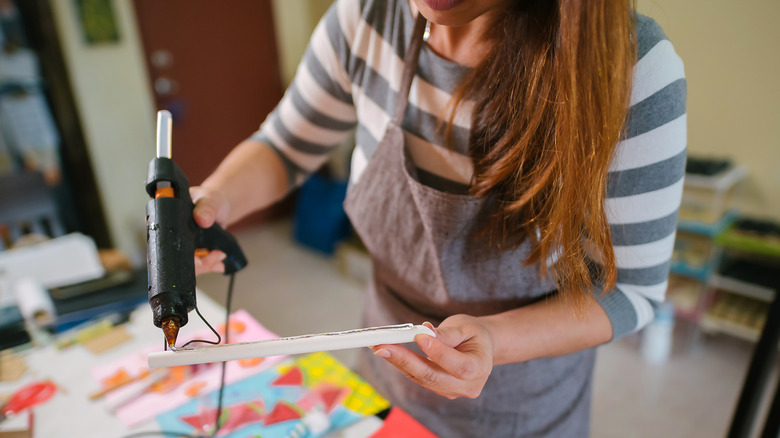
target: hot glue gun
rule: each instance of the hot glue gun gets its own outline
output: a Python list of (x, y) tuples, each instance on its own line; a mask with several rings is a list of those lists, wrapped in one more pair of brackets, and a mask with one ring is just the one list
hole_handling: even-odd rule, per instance
[(193, 219), (194, 205), (189, 193), (189, 183), (187, 177), (171, 158), (171, 113), (164, 110), (158, 112), (157, 141), (157, 157), (150, 162), (145, 189), (151, 198), (146, 209), (148, 289), (149, 303), (152, 309), (155, 326), (162, 328), (168, 346), (174, 347), (180, 328), (188, 323), (188, 313), (196, 308), (194, 256), (197, 250), (221, 250), (227, 255), (223, 261), (225, 274), (232, 274), (246, 266), (247, 261), (235, 238), (217, 224), (205, 229), (198, 226)]

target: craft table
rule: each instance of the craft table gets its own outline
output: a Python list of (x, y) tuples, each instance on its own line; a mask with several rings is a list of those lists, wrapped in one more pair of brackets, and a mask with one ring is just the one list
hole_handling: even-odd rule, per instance
[[(91, 376), (90, 369), (99, 364), (112, 362), (157, 342), (163, 343), (162, 332), (152, 324), (152, 313), (147, 305), (141, 305), (132, 314), (129, 322), (122, 326), (131, 335), (132, 339), (100, 355), (95, 355), (79, 344), (64, 350), (58, 350), (52, 343), (44, 347), (29, 349), (18, 353), (26, 362), (28, 369), (23, 378), (14, 382), (0, 382), (0, 393), (10, 393), (30, 382), (49, 379), (58, 385), (58, 391), (51, 400), (34, 408), (34, 438), (45, 437), (70, 436), (84, 438), (120, 438), (134, 433), (160, 430), (156, 421), (150, 421), (133, 428), (128, 428), (108, 410), (104, 400), (90, 401), (88, 396), (99, 389), (99, 384)], [(329, 438), (360, 438), (370, 436), (382, 426), (383, 421), (374, 415), (363, 419), (343, 430), (332, 432)], [(215, 326), (224, 322), (224, 308), (212, 300), (204, 293), (198, 292), (198, 306), (204, 317)], [(193, 312), (190, 322), (182, 329), (182, 333), (205, 329), (205, 325)], [(18, 425), (23, 429), (28, 417), (25, 413), (6, 421), (3, 427)]]
[[(0, 382), (0, 393), (9, 393), (30, 382), (49, 379), (58, 385), (59, 390), (51, 400), (34, 408), (34, 437), (50, 437), (67, 436), (87, 438), (120, 438), (131, 433), (160, 430), (157, 423), (152, 421), (129, 430), (112, 414), (108, 411), (104, 400), (90, 401), (88, 396), (99, 389), (99, 384), (91, 376), (90, 369), (97, 364), (109, 362), (125, 356), (156, 342), (163, 346), (163, 337), (160, 329), (152, 324), (152, 313), (148, 305), (142, 305), (132, 313), (130, 321), (122, 326), (131, 335), (132, 339), (100, 355), (95, 355), (79, 344), (64, 350), (58, 350), (53, 344), (16, 353), (24, 358), (28, 368), (23, 378), (15, 382)], [(224, 309), (202, 292), (198, 292), (198, 307), (204, 317), (214, 325), (224, 322)], [(182, 328), (182, 333), (199, 330), (205, 327), (194, 312), (188, 325)], [(27, 413), (6, 421), (7, 425), (17, 424), (26, 425)]]

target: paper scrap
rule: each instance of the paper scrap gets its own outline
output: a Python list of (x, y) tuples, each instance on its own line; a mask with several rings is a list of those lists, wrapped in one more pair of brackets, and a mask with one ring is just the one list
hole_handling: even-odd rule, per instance
[[(116, 411), (116, 415), (126, 426), (131, 427), (152, 419), (157, 414), (181, 405), (194, 399), (186, 393), (192, 393), (191, 384), (197, 382), (207, 383), (199, 389), (198, 394), (206, 393), (219, 389), (221, 370), (220, 364), (193, 366), (191, 376), (180, 384), (168, 386), (158, 392), (150, 391), (123, 403)], [(130, 375), (136, 375), (144, 370), (148, 371), (147, 355), (151, 352), (162, 350), (161, 342), (155, 343), (130, 355), (92, 369), (91, 373), (96, 382), (101, 382), (106, 378), (116, 374), (122, 368)], [(261, 325), (244, 310), (238, 310), (230, 316), (231, 342), (244, 342), (275, 338), (279, 337)], [(257, 373), (277, 363), (283, 356), (250, 363), (235, 361), (228, 362), (226, 366), (226, 385)], [(148, 382), (140, 381), (125, 386), (105, 396), (106, 402), (110, 405), (143, 388)], [(187, 333), (189, 339), (211, 339), (214, 335), (208, 330)], [(180, 344), (188, 340), (180, 335)]]
[(21, 378), (27, 370), (27, 365), (23, 358), (11, 352), (0, 353), (0, 381), (6, 382), (15, 381)]
[(84, 346), (94, 354), (100, 354), (110, 350), (132, 339), (132, 337), (123, 327), (118, 326), (109, 331), (82, 343)]
[(0, 438), (31, 438), (32, 436), (30, 431), (26, 430), (20, 430), (18, 431), (0, 431)]
[(382, 427), (374, 434), (370, 438), (384, 438), (405, 437), (428, 438), (436, 438), (436, 435), (431, 432), (407, 413), (398, 407), (393, 407), (386, 418)]

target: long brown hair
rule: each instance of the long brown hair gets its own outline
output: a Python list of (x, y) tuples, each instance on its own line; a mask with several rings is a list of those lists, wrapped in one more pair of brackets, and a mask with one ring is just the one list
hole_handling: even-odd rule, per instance
[(494, 41), (491, 51), (481, 63), (466, 75), (454, 93), (450, 127), (459, 103), (468, 100), (474, 101), (470, 151), (475, 171), (470, 194), (489, 198), (492, 211), (485, 230), (491, 241), (501, 247), (514, 246), (529, 237), (534, 244), (526, 263), (539, 263), (544, 275), (548, 274), (547, 259), (558, 259), (550, 268), (562, 294), (579, 302), (597, 281), (607, 290), (614, 288), (617, 270), (604, 205), (608, 167), (626, 122), (634, 64), (636, 59), (635, 15), (629, 0), (517, 0), (485, 35)]

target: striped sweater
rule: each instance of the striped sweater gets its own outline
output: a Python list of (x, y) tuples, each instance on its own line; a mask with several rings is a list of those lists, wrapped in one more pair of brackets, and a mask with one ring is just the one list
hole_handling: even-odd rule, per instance
[[(639, 15), (637, 25), (639, 57), (635, 70), (626, 139), (619, 143), (609, 169), (606, 208), (618, 270), (616, 290), (597, 298), (611, 320), (615, 339), (639, 329), (653, 319), (653, 303), (664, 299), (683, 184), (686, 147), (686, 84), (682, 62), (660, 28), (652, 19)], [(297, 186), (326, 161), (329, 152), (354, 131), (356, 144), (352, 157), (350, 183), (354, 184), (360, 177), (390, 122), (402, 75), (404, 54), (409, 42), (414, 22), (407, 0), (337, 0), (316, 28), (294, 79), (282, 100), (251, 139), (268, 144), (278, 153), (286, 167), (291, 188)], [(467, 153), (470, 125), (470, 106), (465, 104), (453, 120), (453, 144), (441, 145), (437, 125), (460, 78), (467, 68), (439, 57), (425, 45), (420, 54), (418, 71), (413, 81), (403, 127), (406, 142), (422, 183), (447, 192), (465, 192), (472, 177), (474, 167)]]

